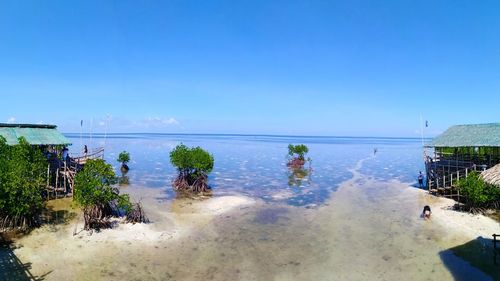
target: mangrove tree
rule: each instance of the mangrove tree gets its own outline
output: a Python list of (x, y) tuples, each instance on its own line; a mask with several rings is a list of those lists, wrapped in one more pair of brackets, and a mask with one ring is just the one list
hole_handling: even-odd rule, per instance
[(23, 137), (19, 138), (19, 144), (8, 146), (4, 137), (0, 136), (0, 229), (9, 229), (18, 228), (24, 230), (34, 226), (38, 226), (40, 222), (39, 217), (43, 208), (43, 199), (42, 195), (44, 187), (46, 183), (47, 169), (47, 161), (40, 149), (35, 146), (31, 146)]
[(170, 152), (170, 161), (173, 166), (177, 168), (178, 175), (173, 182), (173, 186), (174, 190), (179, 191), (205, 192), (209, 191), (210, 188), (208, 184), (208, 174), (212, 171), (214, 164), (214, 159), (212, 155), (200, 147), (189, 148), (182, 143)]

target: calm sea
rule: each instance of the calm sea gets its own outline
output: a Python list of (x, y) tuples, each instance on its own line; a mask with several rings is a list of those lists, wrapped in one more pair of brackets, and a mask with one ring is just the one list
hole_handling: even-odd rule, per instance
[[(408, 183), (414, 183), (419, 170), (423, 169), (421, 139), (412, 138), (311, 137), (251, 135), (187, 135), (165, 134), (110, 134), (105, 139), (103, 135), (83, 136), (81, 139), (79, 134), (66, 134), (73, 143), (69, 152), (78, 154), (83, 144), (93, 147), (105, 147), (105, 159), (114, 166), (119, 175), (119, 164), (116, 160), (119, 153), (124, 150), (129, 152), (131, 156), (129, 179), (131, 185), (165, 189), (172, 194), (171, 183), (176, 174), (175, 168), (169, 163), (169, 153), (176, 145), (183, 143), (189, 146), (200, 146), (210, 152), (215, 157), (215, 166), (209, 178), (215, 196), (231, 194), (241, 194), (270, 201), (282, 202), (297, 206), (305, 206), (321, 204), (330, 194), (336, 190), (341, 182), (349, 179), (351, 175), (348, 170), (354, 166), (358, 160), (368, 158), (361, 171), (364, 175), (383, 180), (396, 180)], [(291, 172), (286, 166), (287, 148), (288, 144), (301, 144), (306, 144), (309, 148), (309, 157), (313, 160), (301, 171)], [(281, 196), (285, 191), (288, 196)]]

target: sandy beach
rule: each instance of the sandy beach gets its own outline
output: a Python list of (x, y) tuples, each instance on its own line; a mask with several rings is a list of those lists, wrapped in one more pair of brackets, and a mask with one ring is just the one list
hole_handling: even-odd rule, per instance
[[(352, 171), (353, 178), (343, 183), (327, 202), (319, 207), (309, 209), (281, 204), (273, 204), (240, 195), (227, 195), (201, 200), (166, 198), (164, 190), (130, 186), (122, 189), (136, 199), (141, 201), (152, 223), (148, 224), (118, 224), (115, 228), (91, 234), (82, 230), (82, 221), (76, 213), (70, 221), (55, 225), (46, 225), (15, 241), (13, 252), (23, 264), (30, 264), (30, 273), (35, 276), (42, 276), (47, 280), (493, 280), (455, 255), (449, 250), (480, 238), (491, 238), (492, 233), (500, 233), (500, 223), (484, 216), (474, 216), (452, 210), (453, 200), (431, 196), (424, 191), (399, 182), (379, 182), (358, 173), (361, 163)], [(419, 217), (424, 205), (430, 205), (433, 211), (431, 221)]]

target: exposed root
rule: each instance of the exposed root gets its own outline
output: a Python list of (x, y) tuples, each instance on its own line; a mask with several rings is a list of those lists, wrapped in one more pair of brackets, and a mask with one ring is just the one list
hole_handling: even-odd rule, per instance
[(141, 202), (134, 204), (130, 212), (127, 213), (126, 218), (126, 222), (135, 224), (136, 223), (149, 223), (149, 219), (146, 217), (145, 212), (143, 208)]
[(298, 158), (294, 158), (288, 161), (287, 166), (295, 169), (303, 167), (306, 161), (303, 159)]
[(83, 209), (84, 223), (84, 229), (87, 230), (95, 229), (98, 230), (106, 228), (110, 228), (112, 225), (109, 218), (115, 214), (111, 205), (109, 203), (104, 205), (94, 205), (90, 207)]
[(188, 176), (185, 174), (182, 173), (178, 175), (178, 177), (174, 180), (173, 185), (173, 187), (175, 191), (181, 191), (190, 190), (190, 186), (188, 180)]
[(192, 186), (192, 191), (196, 192), (197, 193), (204, 192), (208, 192), (210, 189), (208, 185), (208, 178), (206, 175), (202, 174), (194, 181), (194, 182)]
[(40, 226), (40, 219), (36, 216), (14, 216), (5, 215), (5, 216), (0, 218), (0, 232), (3, 232), (16, 230), (25, 231), (34, 227), (36, 227)]
[(490, 210), (498, 210), (498, 202), (495, 202), (485, 207), (479, 206), (475, 206), (471, 204), (455, 204), (454, 207), (455, 210), (462, 211), (470, 213), (474, 215), (479, 215), (477, 214), (486, 215), (489, 211)]
[(179, 174), (172, 184), (174, 191), (188, 191), (196, 193), (209, 192), (210, 188), (208, 184), (208, 175), (201, 173), (197, 176), (192, 174), (183, 173), (179, 173)]

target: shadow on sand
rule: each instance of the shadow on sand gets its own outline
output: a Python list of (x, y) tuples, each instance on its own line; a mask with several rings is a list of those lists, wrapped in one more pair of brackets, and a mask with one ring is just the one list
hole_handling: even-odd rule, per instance
[(481, 236), (462, 245), (441, 252), (440, 255), (442, 261), (452, 274), (455, 280), (500, 280), (500, 251), (493, 248), (493, 239), (488, 239), (482, 237)]
[(23, 281), (26, 280), (43, 280), (46, 275), (51, 274), (49, 272), (43, 276), (39, 277), (33, 276), (30, 272), (31, 267), (31, 263), (22, 263), (13, 252), (13, 245), (5, 240), (1, 239), (0, 242), (0, 280), (10, 281), (17, 280)]
[[(24, 263), (14, 254), (15, 246), (12, 242), (14, 238), (26, 235), (28, 235), (30, 231), (9, 230), (0, 234), (0, 280), (4, 280), (8, 281), (13, 280), (45, 280), (43, 279), (53, 271), (50, 271), (41, 276), (35, 276), (30, 273), (31, 263)], [(47, 227), (49, 231), (57, 231), (59, 227), (70, 222), (77, 215), (70, 207), (71, 199), (63, 199), (51, 200), (50, 205), (46, 206), (40, 217), (40, 222)]]

